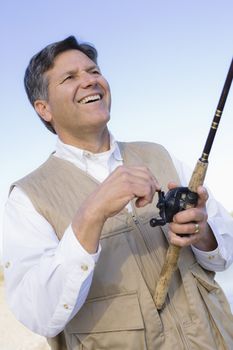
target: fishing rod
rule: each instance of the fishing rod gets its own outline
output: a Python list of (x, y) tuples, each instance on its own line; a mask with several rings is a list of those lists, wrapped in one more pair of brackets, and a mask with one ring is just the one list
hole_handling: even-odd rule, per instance
[[(188, 187), (178, 187), (169, 191), (165, 195), (163, 191), (158, 191), (159, 199), (156, 207), (159, 209), (159, 217), (151, 219), (150, 224), (153, 227), (158, 226), (162, 226), (169, 222), (172, 222), (174, 215), (178, 212), (190, 208), (195, 207), (198, 199), (197, 190), (199, 186), (203, 185), (208, 165), (208, 160), (213, 143), (220, 121), (225, 104), (231, 85), (233, 77), (233, 58), (222, 90), (222, 91), (214, 116), (204, 148), (201, 156), (198, 160), (189, 182)], [(161, 309), (165, 301), (173, 273), (177, 269), (177, 265), (181, 247), (171, 244), (170, 243), (167, 253), (165, 261), (160, 274), (158, 282), (155, 289), (154, 300), (157, 309)]]

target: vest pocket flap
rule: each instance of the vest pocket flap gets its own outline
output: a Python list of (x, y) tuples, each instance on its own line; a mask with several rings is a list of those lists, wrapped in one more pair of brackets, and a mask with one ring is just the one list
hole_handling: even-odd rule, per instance
[(218, 284), (215, 282), (214, 277), (214, 273), (210, 272), (204, 272), (200, 266), (198, 265), (200, 264), (195, 263), (195, 264), (191, 266), (191, 271), (194, 276), (201, 285), (209, 292), (213, 291), (219, 288)]
[(68, 333), (93, 333), (117, 331), (130, 330), (135, 330), (144, 329), (144, 326), (138, 299), (136, 292), (132, 294), (122, 294), (89, 300), (84, 305), (73, 320), (67, 325), (67, 329)]

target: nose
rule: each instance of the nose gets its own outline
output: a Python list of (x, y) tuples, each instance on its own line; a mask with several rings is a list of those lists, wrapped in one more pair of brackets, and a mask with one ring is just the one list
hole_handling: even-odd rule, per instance
[(87, 72), (83, 72), (81, 77), (81, 81), (80, 86), (83, 88), (88, 88), (88, 87), (96, 85), (97, 81), (96, 76), (95, 76), (91, 73)]

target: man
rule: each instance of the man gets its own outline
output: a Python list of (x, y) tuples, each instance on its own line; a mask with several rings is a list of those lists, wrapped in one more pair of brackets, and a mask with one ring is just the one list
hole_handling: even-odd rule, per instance
[[(204, 187), (199, 187), (197, 207), (176, 214), (172, 223), (167, 227), (151, 228), (149, 222), (156, 214), (157, 191), (162, 187), (173, 187), (180, 182), (185, 183), (185, 174), (179, 164), (174, 162), (161, 145), (146, 143), (117, 143), (106, 126), (110, 118), (111, 95), (109, 87), (97, 64), (97, 52), (92, 46), (78, 43), (73, 36), (48, 46), (32, 58), (25, 74), (25, 87), (30, 101), (47, 128), (58, 135), (56, 150), (43, 165), (29, 175), (13, 184), (6, 207), (4, 232), (5, 274), (7, 295), (10, 307), (18, 319), (33, 331), (49, 338), (53, 349), (217, 349), (233, 349), (232, 317), (226, 299), (214, 280), (213, 271), (224, 270), (233, 261), (233, 223), (222, 207), (211, 198), (208, 202), (208, 223), (206, 207), (208, 193)], [(165, 306), (159, 313), (155, 308), (153, 294), (168, 246), (167, 239), (182, 248), (178, 271), (174, 274)]]

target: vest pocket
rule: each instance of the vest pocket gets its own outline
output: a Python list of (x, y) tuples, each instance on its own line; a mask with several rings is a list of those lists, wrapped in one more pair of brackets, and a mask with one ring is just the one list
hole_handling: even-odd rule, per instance
[(210, 273), (210, 276), (202, 270), (198, 264), (192, 265), (191, 271), (196, 280), (198, 290), (206, 307), (208, 311), (209, 316), (213, 331), (215, 334), (215, 340), (218, 344), (218, 349), (221, 350), (229, 349), (233, 349), (233, 330), (232, 326), (233, 322), (233, 316), (232, 316), (228, 302), (224, 294), (218, 284), (213, 280), (213, 274)]
[(76, 338), (80, 344), (80, 349), (94, 350), (101, 349), (113, 349), (117, 350), (128, 349), (132, 349), (136, 350), (147, 349), (145, 341), (144, 326), (143, 320), (139, 304), (138, 298), (136, 293), (125, 294), (120, 294), (112, 296), (104, 297), (88, 300), (78, 314), (67, 326), (66, 330), (69, 335)]

